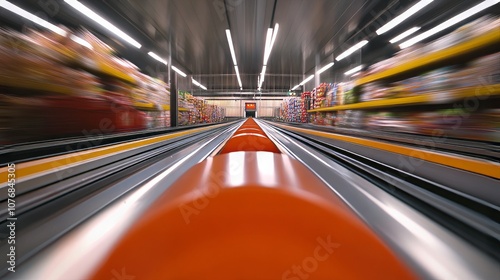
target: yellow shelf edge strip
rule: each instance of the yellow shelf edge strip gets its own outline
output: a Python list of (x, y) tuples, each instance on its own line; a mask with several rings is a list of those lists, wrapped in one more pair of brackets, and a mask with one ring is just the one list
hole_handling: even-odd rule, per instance
[(109, 65), (101, 61), (97, 62), (98, 67), (97, 71), (102, 73), (128, 82), (132, 84), (136, 84), (137, 83), (135, 79), (133, 77), (126, 74), (113, 68)]

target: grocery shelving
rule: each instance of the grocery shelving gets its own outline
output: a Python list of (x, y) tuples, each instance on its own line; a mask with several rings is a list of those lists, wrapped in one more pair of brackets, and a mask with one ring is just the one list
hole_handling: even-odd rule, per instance
[(430, 53), (403, 63), (398, 66), (391, 68), (381, 72), (363, 77), (356, 81), (356, 85), (360, 85), (388, 78), (421, 68), (466, 55), (476, 52), (491, 46), (500, 46), (500, 30), (495, 29), (484, 34), (453, 46), (442, 50)]
[(492, 96), (500, 96), (500, 84), (494, 85), (472, 87), (439, 92), (428, 93), (415, 96), (398, 98), (386, 99), (369, 101), (343, 105), (322, 108), (310, 110), (307, 113), (336, 111), (358, 109), (369, 109), (389, 107), (404, 106), (431, 104), (440, 104), (447, 103), (466, 98), (471, 97), (487, 95)]

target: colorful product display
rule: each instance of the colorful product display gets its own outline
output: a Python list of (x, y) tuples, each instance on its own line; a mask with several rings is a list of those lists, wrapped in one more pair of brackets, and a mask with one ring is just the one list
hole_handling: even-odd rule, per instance
[[(86, 136), (88, 131), (97, 131), (101, 134), (157, 128), (170, 127), (170, 88), (168, 84), (160, 80), (141, 73), (138, 67), (115, 55), (115, 51), (85, 29), (75, 34), (68, 29), (66, 37), (49, 31), (42, 32), (30, 30), (25, 34), (11, 30), (0, 30), (0, 120), (0, 145), (70, 136)], [(189, 108), (189, 112), (181, 113), (179, 119), (186, 124), (221, 121), (223, 117), (223, 109), (206, 106), (202, 100), (187, 100), (183, 97), (179, 102), (179, 108)], [(84, 40), (83, 44), (71, 39), (76, 36)]]
[(286, 122), (305, 122), (303, 117), (303, 112), (305, 109), (305, 96), (304, 98), (300, 97), (293, 97), (289, 98), (286, 98), (280, 106), (280, 119)]
[[(391, 58), (373, 65), (360, 75), (360, 81), (336, 84), (328, 88), (328, 84), (322, 84), (312, 92), (314, 108), (309, 113), (309, 122), (318, 125), (330, 125), (338, 127), (420, 134), (431, 136), (440, 135), (447, 137), (485, 141), (500, 142), (500, 119), (499, 115), (500, 99), (500, 50), (495, 42), (499, 40), (500, 19), (483, 17), (441, 38), (426, 44), (404, 49)], [(429, 56), (439, 51), (447, 52), (432, 59), (440, 59), (443, 54), (450, 58), (435, 64)], [(400, 65), (402, 73), (393, 73)], [(474, 48), (468, 47), (474, 39)], [(326, 90), (326, 102), (322, 99)], [(477, 41), (478, 36), (483, 39)]]

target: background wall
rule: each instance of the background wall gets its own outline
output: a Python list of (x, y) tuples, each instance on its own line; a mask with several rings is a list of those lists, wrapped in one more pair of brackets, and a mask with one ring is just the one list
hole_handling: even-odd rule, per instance
[(223, 98), (213, 99), (205, 98), (208, 104), (217, 105), (226, 108), (226, 117), (244, 117), (244, 108), (246, 102), (255, 102), (257, 109), (257, 117), (272, 117), (274, 112), (275, 108), (279, 108), (280, 104), (282, 103), (282, 99), (233, 99), (235, 98), (221, 99)]

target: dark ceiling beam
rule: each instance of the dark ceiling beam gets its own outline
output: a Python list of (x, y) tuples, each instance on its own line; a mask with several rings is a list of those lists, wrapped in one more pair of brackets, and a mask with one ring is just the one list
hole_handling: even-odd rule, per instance
[(228, 29), (231, 29), (231, 26), (229, 16), (227, 11), (228, 11), (227, 3), (226, 2), (227, 0), (222, 1), (224, 2), (224, 12), (226, 16), (227, 23)]
[(270, 24), (270, 28), (273, 28), (274, 24), (273, 26), (275, 14), (277, 3), (278, 0), (275, 0), (274, 3), (272, 14)]

